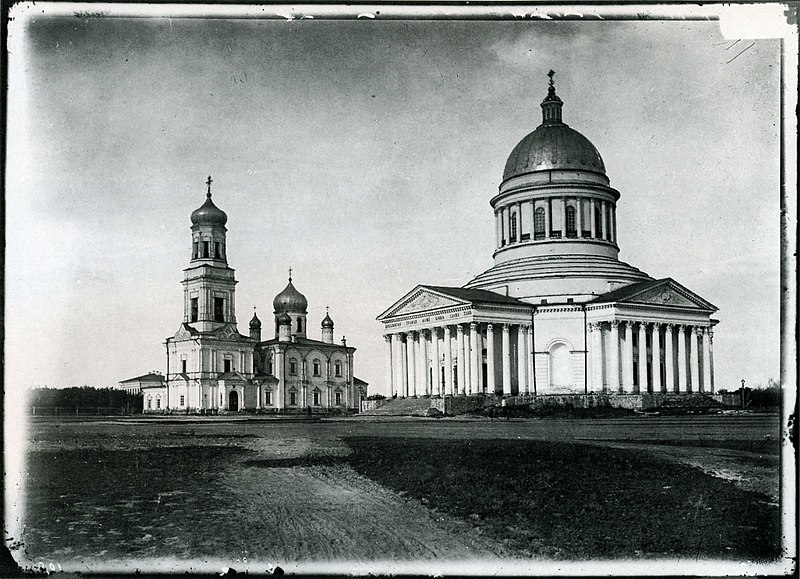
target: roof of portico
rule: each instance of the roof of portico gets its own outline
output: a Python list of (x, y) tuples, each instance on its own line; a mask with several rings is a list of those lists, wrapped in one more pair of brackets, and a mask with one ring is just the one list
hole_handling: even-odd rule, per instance
[(426, 311), (442, 310), (447, 308), (468, 306), (472, 307), (489, 306), (517, 306), (526, 310), (531, 310), (531, 305), (512, 297), (500, 294), (487, 290), (458, 287), (426, 285), (418, 285), (376, 318), (380, 321), (393, 317), (419, 313)]
[(634, 283), (603, 294), (588, 302), (588, 304), (615, 303), (624, 303), (667, 306), (685, 308), (701, 309), (715, 312), (718, 308), (709, 302), (680, 284), (670, 277), (661, 279)]

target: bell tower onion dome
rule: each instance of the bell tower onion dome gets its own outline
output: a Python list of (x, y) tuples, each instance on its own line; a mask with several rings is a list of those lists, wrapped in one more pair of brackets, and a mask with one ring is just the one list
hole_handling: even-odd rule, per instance
[(225, 212), (216, 207), (211, 198), (211, 191), (210, 189), (212, 181), (210, 175), (206, 183), (208, 185), (207, 198), (203, 205), (191, 214), (191, 221), (193, 225), (217, 225), (224, 226), (227, 221), (227, 216)]

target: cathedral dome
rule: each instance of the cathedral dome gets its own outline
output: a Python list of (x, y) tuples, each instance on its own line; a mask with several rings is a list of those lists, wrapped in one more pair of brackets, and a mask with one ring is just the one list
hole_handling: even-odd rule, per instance
[(193, 225), (225, 225), (227, 221), (227, 216), (225, 212), (216, 207), (211, 199), (211, 195), (209, 191), (205, 203), (191, 214), (191, 221)]
[(513, 150), (507, 161), (503, 175), (503, 181), (521, 175), (538, 171), (553, 170), (578, 170), (589, 171), (605, 175), (605, 167), (599, 152), (589, 140), (580, 133), (562, 122), (561, 117), (563, 103), (555, 92), (551, 76), (551, 83), (547, 96), (541, 104), (543, 112), (543, 121), (540, 126), (521, 140)]
[(290, 276), (289, 282), (285, 289), (274, 298), (273, 303), (274, 310), (276, 314), (286, 312), (306, 312), (308, 303), (306, 298), (299, 292), (295, 289)]

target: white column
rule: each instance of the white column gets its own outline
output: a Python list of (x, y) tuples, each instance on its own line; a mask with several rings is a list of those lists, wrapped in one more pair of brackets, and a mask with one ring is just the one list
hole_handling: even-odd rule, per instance
[(242, 384), (241, 389), (241, 394), (240, 399), (241, 401), (239, 406), (239, 410), (240, 412), (244, 410), (245, 408), (245, 386), (246, 385)]
[(623, 371), (623, 389), (625, 393), (634, 393), (633, 374), (633, 322), (629, 320), (625, 321), (624, 342), (624, 352), (622, 365)]
[(691, 347), (691, 380), (693, 393), (701, 392), (699, 374), (699, 343), (698, 339), (700, 335), (701, 331), (700, 327), (694, 326), (690, 335)]
[(420, 343), (421, 347), (421, 378), (422, 376), (421, 385), (421, 393), (427, 396), (431, 395), (430, 380), (431, 375), (430, 370), (429, 357), (430, 350), (429, 345), (429, 338), (427, 330), (422, 330)]
[(567, 238), (567, 222), (566, 215), (567, 201), (566, 197), (560, 197), (561, 207), (561, 232), (562, 238)]
[(596, 238), (596, 199), (590, 199), (590, 226), (591, 238)]
[(387, 397), (392, 397), (394, 393), (393, 376), (393, 355), (392, 348), (393, 346), (392, 333), (384, 336), (387, 347), (386, 358), (386, 372), (385, 379), (388, 390)]
[(502, 357), (503, 395), (507, 396), (511, 395), (511, 379), (510, 356), (510, 324), (503, 324), (502, 337)]
[(501, 244), (501, 235), (500, 220), (499, 215), (497, 211), (494, 212), (495, 221), (496, 243), (496, 247), (499, 248)]
[(545, 227), (544, 238), (546, 239), (550, 238), (550, 232), (552, 228), (550, 199), (545, 199), (543, 205), (545, 221)]
[(661, 380), (661, 357), (660, 334), (661, 323), (654, 323), (652, 329), (652, 343), (651, 347), (652, 367), (652, 391), (655, 393), (659, 393), (663, 391), (663, 386)]
[(495, 352), (494, 350), (495, 346), (493, 323), (487, 323), (487, 336), (486, 340), (487, 346), (487, 394), (495, 394)]
[(501, 238), (501, 244), (504, 245), (508, 243), (507, 235), (506, 220), (506, 209), (502, 207), (499, 211), (500, 230)]
[(647, 327), (645, 322), (640, 322), (638, 336), (639, 343), (638, 356), (639, 366), (638, 370), (639, 378), (639, 393), (644, 393), (648, 392), (647, 372), (647, 361), (646, 338)]
[(523, 205), (521, 201), (518, 206), (517, 214), (518, 218), (518, 241), (522, 241), (523, 225)]
[(678, 330), (678, 370), (677, 383), (678, 389), (675, 391), (688, 392), (686, 371), (687, 369), (687, 365), (685, 333), (686, 326), (682, 324), (677, 326)]
[(703, 329), (703, 388), (708, 394), (713, 394), (714, 390), (711, 386), (711, 328), (709, 327)]
[(463, 387), (459, 390), (465, 395), (469, 394), (471, 390), (471, 356), (472, 346), (469, 333), (466, 327), (463, 335), (464, 339), (464, 350), (463, 354), (464, 366), (464, 378)]
[(602, 322), (595, 322), (588, 325), (592, 336), (592, 376), (593, 374), (592, 385), (594, 390), (599, 392), (604, 389), (603, 368), (603, 359), (604, 361), (602, 334)]
[(445, 369), (445, 385), (446, 389), (445, 391), (447, 395), (453, 395), (453, 374), (452, 351), (452, 327), (448, 324), (444, 329)]
[(474, 395), (480, 392), (479, 367), (479, 363), (478, 359), (479, 355), (478, 328), (478, 324), (473, 321), (470, 325), (470, 382), (469, 393)]
[(674, 375), (673, 333), (673, 324), (667, 323), (665, 326), (664, 344), (665, 348), (665, 379), (664, 392), (672, 392), (677, 391)]
[(261, 387), (259, 383), (256, 387), (256, 408), (257, 410), (261, 408)]
[(528, 357), (527, 352), (527, 327), (519, 324), (517, 335), (518, 363), (518, 394), (528, 394), (529, 392), (527, 369), (527, 361)]
[(441, 377), (439, 351), (439, 345), (438, 328), (431, 328), (431, 360), (432, 374), (431, 395), (437, 396), (441, 394)]
[(464, 340), (463, 327), (461, 324), (457, 324), (456, 328), (457, 332), (457, 349), (456, 353), (457, 367), (457, 388), (454, 388), (454, 393), (461, 394), (465, 393), (465, 378), (466, 374), (465, 370), (464, 349)]
[(713, 348), (713, 326), (709, 326), (706, 331), (708, 335), (708, 347), (706, 351), (708, 355), (708, 364), (709, 368), (708, 370), (709, 374), (708, 391), (713, 394), (715, 392), (714, 377)]
[(576, 197), (576, 210), (577, 230), (577, 234), (578, 238), (582, 238), (583, 224), (583, 199), (580, 197)]
[(408, 338), (408, 334), (400, 334), (400, 347), (401, 351), (400, 356), (400, 361), (401, 377), (398, 397), (404, 398), (408, 396), (408, 346), (407, 342)]
[(602, 232), (601, 239), (606, 240), (608, 233), (607, 215), (606, 208), (606, 202), (602, 200), (599, 201), (599, 206), (601, 218), (601, 228)]
[(531, 394), (536, 394), (535, 389), (535, 369), (534, 360), (535, 354), (533, 325), (532, 325), (527, 333), (527, 347), (528, 359), (527, 363), (528, 375), (528, 392)]
[(618, 331), (619, 323), (618, 319), (610, 321), (611, 329), (609, 339), (609, 344), (610, 364), (608, 380), (609, 388), (609, 392), (615, 393), (619, 393), (619, 335)]
[(616, 214), (615, 205), (613, 204), (609, 207), (611, 207), (611, 213), (612, 223), (611, 228), (612, 236), (612, 240), (616, 245), (617, 241), (617, 229)]
[(417, 394), (416, 389), (416, 341), (416, 332), (412, 331), (407, 334), (407, 356), (408, 378), (408, 396), (416, 397)]

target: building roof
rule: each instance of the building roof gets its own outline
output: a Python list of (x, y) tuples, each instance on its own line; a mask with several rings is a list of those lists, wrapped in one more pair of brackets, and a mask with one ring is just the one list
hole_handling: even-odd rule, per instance
[(360, 385), (358, 386), (364, 385), (362, 386), (367, 386), (370, 384), (354, 376), (353, 381), (354, 385)]
[(591, 171), (596, 173), (605, 174), (605, 167), (599, 152), (587, 138), (561, 121), (562, 100), (555, 94), (555, 90), (551, 83), (548, 95), (542, 103), (543, 121), (541, 125), (522, 139), (513, 150), (507, 161), (503, 175), (503, 181), (516, 176), (538, 171), (563, 169)]
[(229, 372), (226, 372), (217, 377), (218, 380), (233, 380), (248, 381), (248, 379), (237, 371), (233, 371)]
[[(646, 281), (630, 284), (598, 296), (587, 303), (602, 303), (629, 302), (679, 306), (686, 306), (715, 311), (719, 309), (709, 302), (680, 284), (670, 277), (656, 280)], [(681, 298), (686, 300), (685, 303), (669, 303), (676, 302), (674, 298), (667, 301), (658, 298), (653, 294), (658, 294), (658, 290), (664, 290), (662, 295), (666, 296), (672, 292), (676, 292)]]
[(164, 382), (164, 376), (153, 372), (151, 372), (134, 378), (127, 379), (119, 382), (119, 384), (123, 384), (133, 382)]
[(342, 349), (355, 350), (355, 348), (351, 346), (347, 346), (340, 343), (329, 343), (317, 340), (310, 339), (295, 335), (292, 340), (287, 340), (281, 341), (276, 338), (274, 338), (260, 342), (259, 345), (268, 345), (279, 344), (277, 343), (288, 345), (321, 347), (337, 349)]
[(524, 306), (530, 308), (530, 305), (510, 296), (506, 296), (487, 290), (458, 287), (423, 285), (421, 287), (429, 289), (449, 296), (458, 299), (475, 303), (488, 303), (514, 305)]

